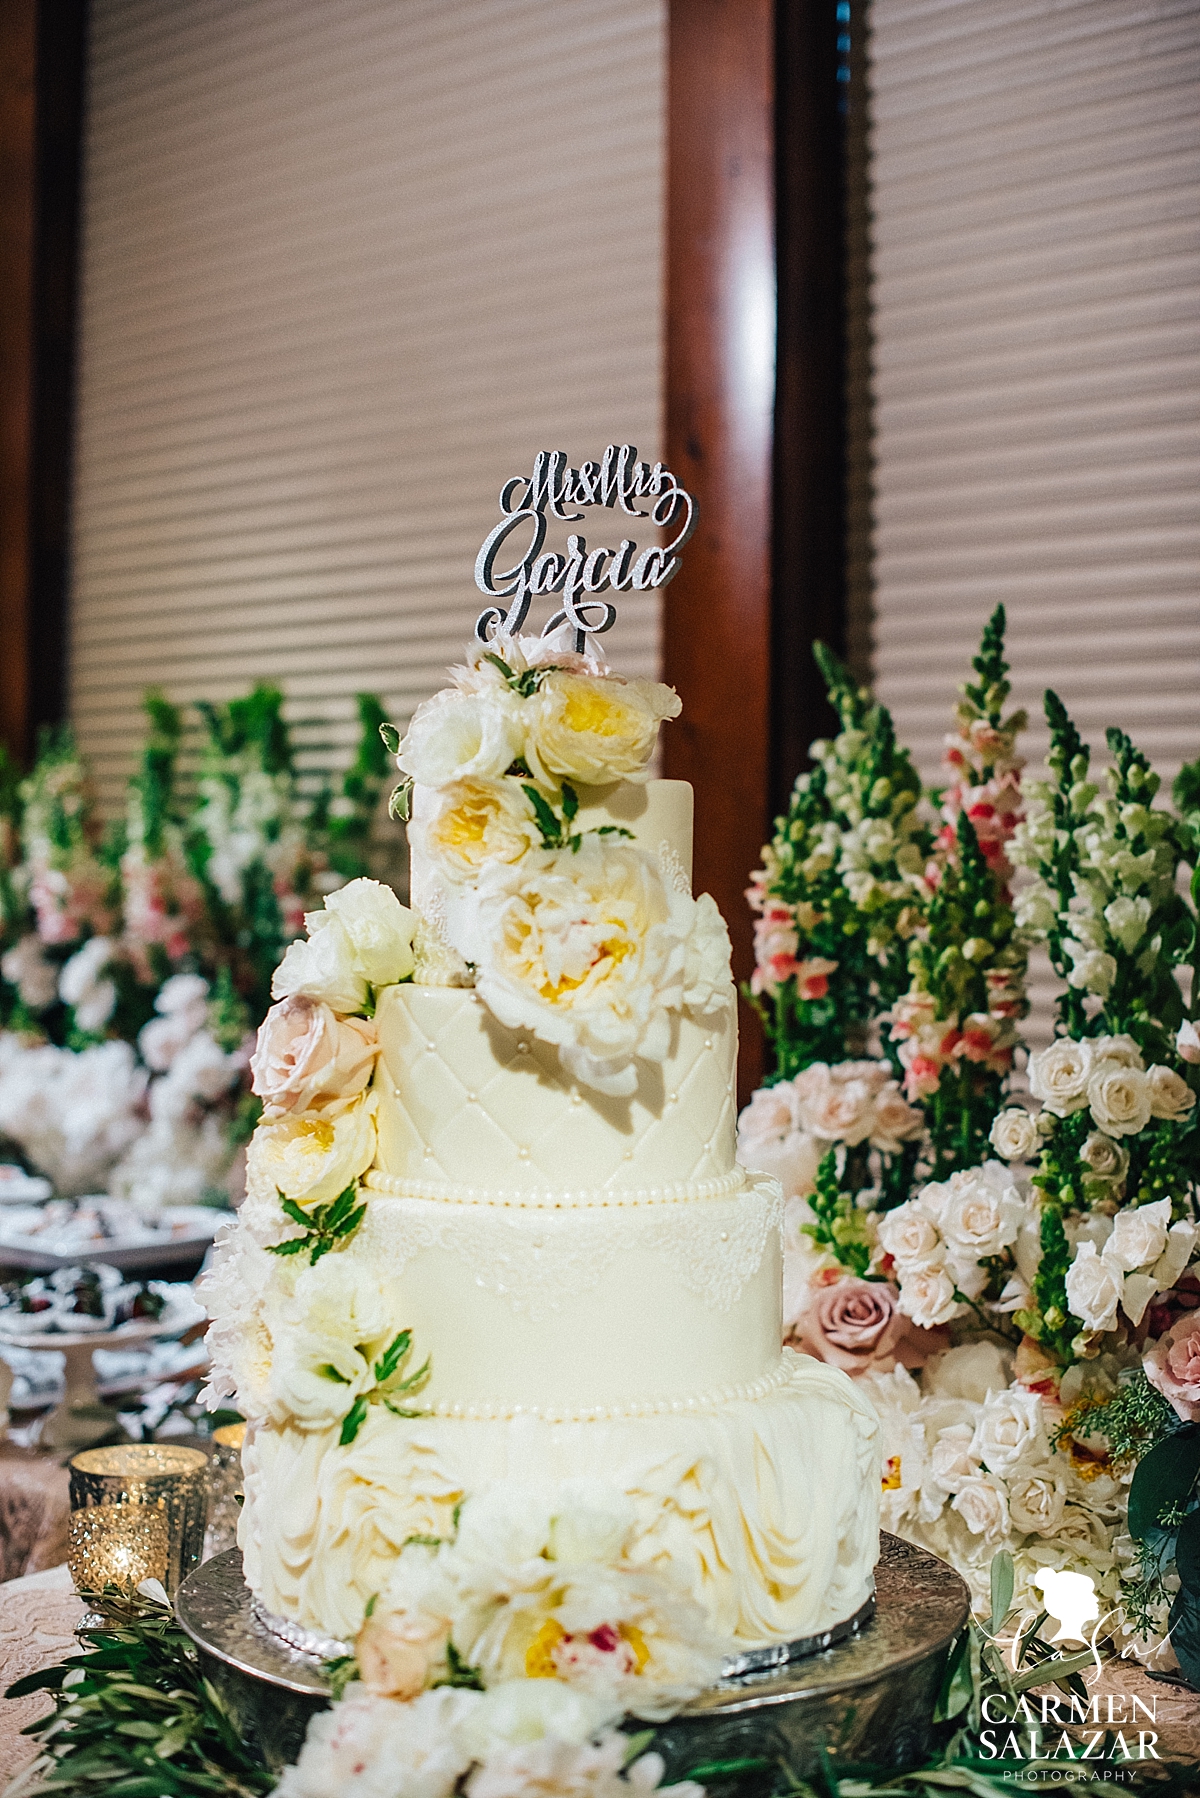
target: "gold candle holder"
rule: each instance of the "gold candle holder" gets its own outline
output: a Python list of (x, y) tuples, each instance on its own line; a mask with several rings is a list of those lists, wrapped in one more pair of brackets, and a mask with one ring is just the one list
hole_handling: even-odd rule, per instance
[(241, 1454), (247, 1427), (244, 1422), (220, 1426), (212, 1432), (213, 1451), (208, 1468), (209, 1492), (208, 1524), (205, 1541), (204, 1561), (235, 1547), (243, 1490)]
[(73, 1512), (69, 1520), (68, 1565), (77, 1591), (98, 1595), (108, 1586), (114, 1586), (131, 1593), (143, 1580), (153, 1579), (165, 1584), (170, 1556), (170, 1535), (165, 1512), (152, 1505), (121, 1504), (93, 1506)]
[(162, 1517), (167, 1534), (168, 1552), (162, 1582), (170, 1594), (202, 1558), (207, 1511), (207, 1458), (201, 1451), (162, 1444), (142, 1444), (93, 1449), (77, 1454), (70, 1462), (70, 1492), (72, 1513), (116, 1508), (153, 1510)]

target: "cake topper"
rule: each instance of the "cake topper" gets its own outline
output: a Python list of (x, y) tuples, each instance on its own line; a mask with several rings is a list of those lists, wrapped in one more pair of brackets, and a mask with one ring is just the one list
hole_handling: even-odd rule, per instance
[[(575, 649), (582, 653), (587, 638), (608, 631), (616, 620), (616, 605), (595, 597), (605, 592), (639, 591), (665, 586), (681, 567), (679, 553), (696, 527), (697, 503), (663, 464), (639, 461), (635, 445), (608, 446), (601, 461), (570, 468), (564, 451), (538, 451), (531, 476), (514, 476), (503, 485), (498, 499), (502, 517), (483, 543), (475, 564), (475, 582), (484, 595), (509, 602), (508, 606), (489, 605), (477, 619), (476, 636), (486, 644), (499, 634), (514, 635), (522, 629), (533, 595), (562, 593), (562, 607), (545, 624), (543, 637), (568, 624), (575, 632)], [(616, 551), (603, 546), (590, 550), (583, 535), (568, 534), (565, 554), (543, 550), (548, 516), (571, 524), (582, 519), (580, 507), (618, 508), (630, 517), (651, 519), (654, 528), (676, 531), (670, 543), (637, 552), (637, 542), (625, 537)], [(503, 544), (524, 526), (530, 534), (521, 557), (501, 572), (494, 566)], [(646, 509), (634, 504), (642, 498), (654, 502)]]

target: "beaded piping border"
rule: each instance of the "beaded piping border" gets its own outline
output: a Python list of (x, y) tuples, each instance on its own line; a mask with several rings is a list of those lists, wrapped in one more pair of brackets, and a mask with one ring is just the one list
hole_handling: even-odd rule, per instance
[(518, 1418), (531, 1418), (551, 1423), (620, 1421), (669, 1415), (688, 1416), (716, 1410), (732, 1403), (758, 1401), (790, 1382), (795, 1369), (795, 1361), (782, 1358), (775, 1368), (755, 1380), (715, 1389), (705, 1393), (585, 1407), (522, 1404), (511, 1401), (438, 1401), (426, 1407), (426, 1414), (433, 1418), (470, 1421), (511, 1421)]
[(352, 1655), (353, 1644), (317, 1632), (270, 1612), (257, 1597), (251, 1595), (251, 1609), (257, 1623), (270, 1634), (282, 1641), (296, 1653), (319, 1663)]
[(729, 1173), (690, 1182), (676, 1182), (656, 1188), (630, 1189), (593, 1188), (566, 1192), (480, 1188), (394, 1175), (372, 1168), (363, 1179), (367, 1188), (386, 1197), (423, 1199), (447, 1203), (518, 1209), (579, 1209), (612, 1208), (727, 1198), (756, 1183), (742, 1168), (735, 1166)]

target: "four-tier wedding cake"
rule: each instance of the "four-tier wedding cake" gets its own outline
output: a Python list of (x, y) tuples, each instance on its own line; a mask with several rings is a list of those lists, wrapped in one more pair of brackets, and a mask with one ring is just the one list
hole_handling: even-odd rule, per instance
[(409, 1697), (427, 1685), (535, 1677), (602, 1682), (640, 1715), (707, 1682), (729, 1655), (812, 1636), (856, 1614), (870, 1598), (878, 1541), (879, 1468), (874, 1415), (844, 1374), (781, 1348), (780, 1189), (734, 1163), (736, 1011), (725, 926), (711, 897), (691, 897), (692, 792), (683, 782), (646, 779), (661, 721), (680, 709), (670, 688), (621, 678), (557, 640), (497, 636), (415, 715), (398, 755), (411, 787), (412, 911), (376, 882), (358, 880), (331, 896), (281, 964), (253, 1063), (265, 1114), (250, 1149), (247, 1199), (207, 1278), (215, 1393), (248, 1417), (241, 1540), (247, 1580), (268, 1625), (318, 1651), (352, 1643), (374, 1688)]

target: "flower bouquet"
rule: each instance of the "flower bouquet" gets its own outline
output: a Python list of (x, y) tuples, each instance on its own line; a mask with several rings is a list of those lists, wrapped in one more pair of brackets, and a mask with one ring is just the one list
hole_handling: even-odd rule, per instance
[(278, 689), (260, 686), (244, 699), (198, 707), (204, 740), (194, 781), (179, 776), (185, 735), (183, 712), (156, 692), (146, 696), (147, 738), (122, 819), (105, 825), (69, 730), (48, 732), (31, 775), (21, 780), (7, 760), (0, 769), (0, 1135), (65, 1197), (105, 1190), (142, 1208), (227, 1200), (240, 1181), (240, 1153), (259, 1113), (248, 1070), (255, 1031), (270, 1002), (270, 976), (286, 945), (302, 932), (306, 907), (364, 870), (367, 841), (387, 766), (378, 701), (360, 695), (361, 745), (339, 793), (302, 794)]
[[(1200, 1130), (1196, 969), (1200, 763), (1182, 770), (1168, 810), (1147, 760), (1120, 730), (1108, 731), (1109, 765), (1101, 778), (1059, 698), (1047, 692), (1050, 779), (1023, 783), (1018, 741), (1026, 715), (1010, 711), (1002, 608), (988, 622), (946, 744), (947, 786), (924, 797), (886, 715), (821, 651), (842, 732), (817, 745), (747, 896), (758, 915), (758, 963), (751, 986), (777, 1066), (740, 1118), (740, 1158), (785, 1182), (785, 1328), (793, 1344), (866, 1380), (884, 1424), (884, 1524), (954, 1562), (986, 1611), (992, 1557), (1011, 1553), (1020, 1626), (1035, 1633), (1046, 1623), (1041, 1580), (1047, 1570), (1082, 1572), (1095, 1583), (1101, 1632), (1117, 1646), (1200, 1686)], [(1030, 1054), (1020, 1039), (1027, 954), (1042, 944), (1061, 983), (1053, 1042)]]

